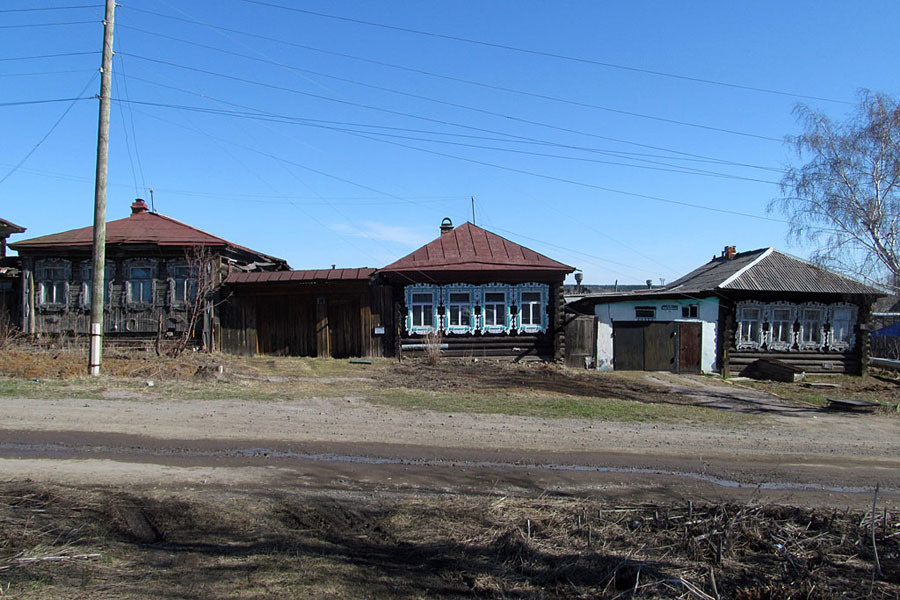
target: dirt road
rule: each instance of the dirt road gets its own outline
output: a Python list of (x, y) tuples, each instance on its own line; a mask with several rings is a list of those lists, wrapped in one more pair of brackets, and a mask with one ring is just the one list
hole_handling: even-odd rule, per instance
[(46, 482), (142, 485), (249, 485), (366, 490), (417, 490), (538, 494), (544, 492), (615, 497), (629, 500), (678, 497), (716, 500), (761, 498), (781, 502), (844, 507), (871, 504), (871, 490), (878, 481), (884, 501), (900, 505), (900, 420), (881, 416), (832, 414), (796, 407), (761, 410), (766, 400), (726, 386), (677, 382), (685, 394), (694, 386), (699, 397), (723, 404), (722, 409), (761, 413), (754, 423), (730, 426), (690, 424), (632, 423), (411, 411), (372, 405), (361, 398), (310, 398), (286, 401), (187, 400), (129, 397), (54, 400), (0, 399), (0, 471), (4, 478), (29, 478)]

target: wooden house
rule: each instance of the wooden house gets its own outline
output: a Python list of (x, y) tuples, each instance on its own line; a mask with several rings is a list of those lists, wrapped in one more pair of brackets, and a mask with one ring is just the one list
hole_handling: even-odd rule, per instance
[(666, 286), (623, 293), (588, 294), (570, 303), (573, 310), (596, 317), (596, 368), (624, 370), (665, 370), (677, 372), (720, 372), (727, 375), (751, 374), (759, 359), (775, 358), (808, 372), (861, 373), (867, 365), (869, 340), (868, 323), (873, 302), (883, 294), (881, 290), (771, 248), (737, 253), (733, 246), (727, 246), (720, 256)]
[[(143, 200), (138, 199), (131, 206), (131, 216), (107, 223), (106, 266), (106, 285), (104, 327), (106, 337), (155, 337), (161, 330), (170, 334), (184, 331), (191, 302), (196, 290), (198, 264), (190, 259), (200, 255), (214, 290), (230, 272), (281, 270), (289, 268), (285, 261), (248, 249), (166, 216), (149, 211)], [(22, 330), (36, 336), (51, 334), (75, 336), (86, 335), (89, 330), (93, 227), (86, 227), (13, 243), (9, 246), (18, 252), (22, 262)], [(193, 331), (199, 343), (209, 348), (218, 348), (216, 304), (211, 297), (205, 304), (199, 331)]]
[(414, 355), (424, 352), (427, 334), (439, 332), (444, 356), (471, 357), (537, 357), (559, 361), (565, 354), (565, 339), (562, 321), (564, 307), (562, 289), (564, 279), (574, 268), (556, 261), (468, 222), (455, 229), (449, 219), (444, 219), (437, 238), (410, 254), (379, 270), (378, 274), (391, 289), (394, 303), (394, 351)]
[(18, 257), (6, 257), (7, 240), (10, 235), (22, 233), (27, 229), (0, 218), (0, 327), (5, 331), (10, 325), (19, 323), (19, 312), (21, 304), (20, 297), (21, 290), (20, 279), (20, 261)]

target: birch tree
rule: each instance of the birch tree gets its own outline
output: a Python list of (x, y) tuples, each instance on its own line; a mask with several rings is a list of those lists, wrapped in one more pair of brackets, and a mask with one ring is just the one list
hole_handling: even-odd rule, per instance
[(816, 249), (812, 260), (857, 276), (869, 282), (890, 285), (896, 293), (900, 280), (900, 138), (900, 104), (887, 95), (864, 92), (854, 113), (847, 121), (837, 122), (805, 105), (800, 105), (794, 110), (804, 130), (802, 135), (787, 138), (796, 150), (799, 165), (790, 167), (781, 181), (782, 197), (770, 203), (770, 210), (779, 211), (788, 218), (790, 239), (811, 242)]

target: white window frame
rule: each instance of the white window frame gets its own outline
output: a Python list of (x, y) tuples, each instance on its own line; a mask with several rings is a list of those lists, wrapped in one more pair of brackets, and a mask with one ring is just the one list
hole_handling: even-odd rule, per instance
[[(745, 301), (737, 303), (736, 318), (735, 346), (737, 350), (752, 349), (761, 349), (764, 337), (763, 330), (765, 304), (752, 301)], [(750, 335), (745, 336), (745, 322), (751, 323), (758, 322), (756, 339), (752, 339)], [(758, 311), (758, 315), (757, 319), (747, 319), (744, 312), (749, 310), (754, 310)], [(752, 325), (748, 327), (752, 333)]]
[[(858, 316), (858, 308), (856, 305), (847, 303), (836, 303), (828, 306), (827, 317), (828, 328), (826, 342), (829, 349), (837, 351), (846, 351), (852, 349), (855, 345), (855, 333)], [(848, 340), (834, 340), (835, 318), (835, 312), (845, 310), (849, 312), (849, 319), (847, 323)]]
[[(155, 302), (156, 288), (156, 275), (158, 267), (156, 261), (148, 260), (136, 260), (127, 262), (125, 272), (125, 295), (128, 306), (146, 307), (153, 306)], [(144, 300), (143, 295), (144, 287), (142, 283), (141, 287), (141, 297), (135, 299), (133, 292), (133, 286), (138, 281), (142, 282), (146, 281), (149, 287), (149, 300)], [(150, 269), (150, 278), (135, 278), (133, 274), (135, 269)]]
[[(789, 350), (793, 347), (797, 337), (794, 331), (798, 313), (797, 305), (788, 303), (775, 303), (767, 306), (766, 315), (766, 321), (768, 324), (768, 329), (766, 332), (766, 342), (768, 349), (778, 351), (785, 351)], [(775, 321), (774, 316), (776, 310), (787, 310), (789, 313), (789, 337), (788, 341), (776, 340), (774, 334)], [(779, 319), (778, 323), (784, 323), (785, 321)]]
[[(816, 303), (806, 303), (798, 305), (797, 319), (800, 323), (799, 332), (797, 338), (797, 345), (800, 350), (819, 350), (825, 347), (826, 343), (825, 330), (825, 324), (827, 321), (827, 308), (824, 304)], [(809, 327), (807, 322), (806, 311), (819, 311), (820, 318), (818, 322), (818, 326), (814, 328)], [(807, 336), (813, 329), (818, 335), (818, 341), (807, 341)]]
[[(546, 332), (548, 324), (547, 305), (548, 307), (549, 286), (545, 284), (530, 283), (517, 286), (517, 302), (518, 300), (516, 319), (518, 332), (531, 334), (536, 333), (542, 333)], [(526, 324), (523, 321), (523, 298), (525, 293), (540, 293), (540, 302), (538, 310), (539, 324), (530, 323)]]
[[(440, 294), (437, 286), (422, 284), (409, 285), (405, 287), (405, 303), (407, 308), (406, 327), (407, 331), (412, 334), (428, 334), (440, 328), (438, 311)], [(430, 294), (431, 298), (430, 307), (431, 325), (425, 325), (423, 314), (423, 323), (420, 325), (414, 325), (414, 314), (416, 311), (416, 306), (428, 306), (423, 302), (413, 302), (414, 294)]]
[[(442, 287), (443, 296), (444, 316), (443, 328), (446, 333), (453, 334), (469, 334), (474, 333), (477, 329), (476, 307), (479, 299), (478, 288), (475, 286), (464, 284), (453, 284)], [(459, 307), (460, 315), (463, 315), (463, 307), (468, 308), (469, 318), (469, 324), (453, 323), (453, 315), (454, 307)], [(452, 301), (452, 294), (468, 294), (468, 302), (463, 303)]]
[[(67, 307), (69, 295), (69, 280), (71, 276), (71, 265), (70, 260), (51, 258), (37, 261), (36, 267), (37, 295), (38, 306), (43, 309), (63, 309)], [(48, 293), (52, 289), (52, 298), (48, 300)]]
[[(513, 294), (513, 290), (509, 286), (493, 283), (482, 286), (481, 291), (482, 302), (481, 303), (481, 315), (480, 322), (482, 332), (492, 334), (509, 333), (512, 328), (512, 319), (511, 310)], [(504, 300), (502, 305), (503, 307), (500, 323), (487, 323), (487, 308), (488, 304), (495, 306), (501, 306), (495, 302), (488, 303), (486, 295), (495, 293), (503, 294)]]

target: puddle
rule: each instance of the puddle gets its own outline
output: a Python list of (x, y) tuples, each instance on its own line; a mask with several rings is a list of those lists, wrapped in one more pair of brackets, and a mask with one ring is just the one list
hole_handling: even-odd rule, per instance
[[(0, 455), (14, 455), (18, 458), (71, 458), (87, 454), (128, 454), (146, 456), (175, 456), (197, 458), (260, 458), (354, 464), (419, 466), (447, 468), (464, 468), (513, 469), (530, 471), (590, 472), (603, 473), (665, 476), (690, 479), (727, 488), (745, 488), (772, 491), (816, 491), (857, 494), (872, 494), (872, 488), (857, 486), (839, 486), (799, 482), (744, 482), (718, 477), (704, 473), (647, 468), (612, 467), (593, 465), (433, 459), (415, 459), (346, 455), (331, 453), (304, 453), (280, 451), (267, 448), (243, 448), (223, 450), (169, 449), (152, 449), (136, 446), (123, 447), (105, 446), (67, 446), (59, 444), (30, 444), (0, 443)], [(892, 488), (881, 488), (880, 493), (899, 494), (900, 489)]]

